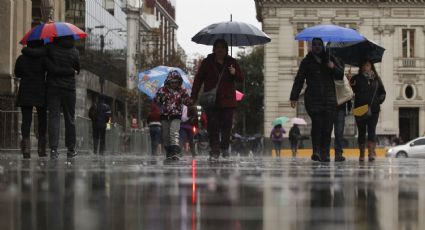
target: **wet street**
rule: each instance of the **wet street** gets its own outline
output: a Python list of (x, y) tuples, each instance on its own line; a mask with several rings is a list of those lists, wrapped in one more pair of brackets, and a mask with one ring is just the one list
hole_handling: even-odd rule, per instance
[(292, 159), (236, 157), (228, 161), (210, 164), (203, 155), (195, 160), (187, 156), (178, 163), (163, 163), (163, 157), (154, 158), (135, 156), (111, 156), (101, 157), (80, 155), (75, 160), (66, 160), (62, 155), (56, 162), (45, 159), (22, 160), (20, 155), (2, 154), (0, 158), (0, 230), (21, 229), (152, 229), (245, 229), (386, 229), (408, 230), (425, 228), (425, 161), (414, 159), (390, 159), (380, 158), (375, 162), (359, 163), (354, 157), (343, 163), (313, 163), (307, 158)]

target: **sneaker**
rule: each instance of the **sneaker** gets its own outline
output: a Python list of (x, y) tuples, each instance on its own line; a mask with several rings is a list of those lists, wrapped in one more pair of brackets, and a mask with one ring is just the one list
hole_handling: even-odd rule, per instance
[(210, 155), (208, 159), (208, 161), (213, 163), (214, 162), (218, 162), (219, 160), (219, 156), (217, 155)]
[(311, 157), (311, 160), (316, 161), (321, 161), (320, 157), (318, 153), (313, 153)]
[(52, 159), (53, 160), (58, 158), (59, 156), (59, 154), (57, 150), (55, 149), (51, 149), (50, 154), (50, 159)]
[(77, 154), (77, 152), (73, 149), (68, 149), (67, 154), (67, 158), (72, 158), (76, 156)]
[(337, 155), (336, 157), (335, 155), (335, 162), (342, 162), (346, 160), (346, 158), (345, 157), (341, 155)]

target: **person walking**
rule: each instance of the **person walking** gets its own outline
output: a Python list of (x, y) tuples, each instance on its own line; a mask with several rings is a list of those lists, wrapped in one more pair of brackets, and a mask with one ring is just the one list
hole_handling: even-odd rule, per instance
[(42, 40), (34, 40), (32, 41), (28, 41), (27, 46), (21, 50), (22, 54), (17, 59), (15, 65), (15, 77), (20, 78), (20, 82), (16, 104), (21, 108), (22, 115), (21, 132), (22, 137), (21, 146), (21, 151), (25, 159), (30, 158), (31, 147), (30, 134), (32, 119), (33, 106), (36, 108), (38, 121), (38, 157), (46, 157), (46, 151), (47, 118), (46, 93), (46, 70), (51, 73), (62, 74), (72, 73), (75, 71), (71, 68), (57, 68), (47, 57), (47, 53)]
[(286, 132), (284, 128), (280, 124), (275, 126), (274, 126), (270, 134), (270, 138), (272, 141), (274, 145), (274, 149), (276, 153), (276, 156), (280, 157), (281, 155), (281, 151), (282, 147), (283, 137)]
[[(49, 113), (48, 122), (49, 141), (50, 149), (50, 159), (57, 159), (59, 155), (58, 151), (60, 128), (60, 115), (62, 110), (65, 123), (65, 144), (67, 148), (67, 158), (74, 158), (77, 154), (75, 147), (76, 142), (75, 121), (76, 87), (75, 73), (69, 74), (64, 74), (48, 73), (47, 78), (47, 100)], [(66, 67), (74, 69), (78, 75), (80, 70), (79, 54), (74, 44), (74, 38), (71, 36), (67, 36), (63, 37), (59, 37), (54, 39), (53, 43), (47, 47), (49, 57), (56, 66), (64, 68)]]
[(292, 155), (294, 157), (296, 157), (298, 149), (298, 143), (301, 136), (300, 130), (297, 124), (293, 124), (289, 132), (289, 139), (291, 147)]
[(196, 154), (194, 140), (194, 129), (198, 129), (198, 122), (196, 108), (195, 106), (188, 107), (184, 105), (183, 108), (181, 121), (180, 130), (180, 144), (185, 152), (189, 152), (189, 149), (193, 158), (194, 156), (195, 158)]
[(166, 151), (166, 158), (169, 160), (179, 160), (179, 158), (181, 151), (179, 143), (179, 135), (180, 125), (182, 114), (183, 105), (187, 106), (191, 105), (191, 100), (186, 90), (182, 88), (183, 79), (178, 71), (170, 71), (164, 83), (164, 86), (160, 88), (155, 96), (154, 100), (160, 107), (161, 111), (160, 118), (161, 116), (162, 136), (163, 144)]
[(345, 161), (345, 157), (343, 156), (344, 140), (345, 116), (346, 117), (351, 110), (352, 104), (350, 99), (349, 101), (337, 106), (337, 109), (335, 118), (334, 123), (334, 133), (335, 139), (334, 143), (335, 155), (335, 160), (336, 162), (340, 162)]
[(154, 103), (152, 102), (151, 104), (150, 111), (147, 118), (148, 125), (151, 139), (151, 152), (152, 156), (156, 156), (157, 155), (158, 147), (160, 146), (161, 142), (161, 135), (162, 137), (161, 130), (161, 121), (160, 110), (158, 106)]
[(350, 81), (354, 94), (354, 109), (367, 104), (371, 115), (365, 116), (355, 116), (356, 123), (358, 131), (358, 142), (360, 154), (359, 161), (365, 161), (366, 131), (368, 135), (367, 139), (368, 153), (368, 157), (369, 161), (374, 161), (376, 156), (375, 147), (376, 149), (376, 128), (380, 111), (380, 105), (385, 101), (386, 93), (384, 86), (381, 79), (377, 73), (375, 68), (372, 62), (368, 60), (364, 60), (361, 64), (359, 69), (359, 73), (351, 78)]
[(295, 79), (290, 96), (291, 107), (295, 108), (305, 81), (307, 86), (304, 96), (306, 110), (312, 121), (311, 136), (313, 148), (313, 152), (311, 158), (314, 161), (330, 162), (330, 150), (331, 136), (337, 105), (334, 80), (342, 80), (344, 75), (343, 68), (337, 60), (325, 50), (323, 42), (319, 37), (312, 40), (312, 49), (302, 61)]
[[(106, 128), (107, 124), (112, 116), (112, 113), (109, 105), (105, 103), (104, 96), (99, 96), (97, 103), (93, 103), (89, 110), (89, 118), (91, 119), (92, 123), (93, 148), (94, 154), (98, 154), (103, 155), (105, 150), (105, 142)], [(99, 153), (98, 151), (99, 148)]]
[(198, 95), (202, 85), (204, 85), (204, 92), (207, 92), (217, 87), (217, 91), (215, 105), (209, 108), (204, 108), (206, 112), (208, 123), (207, 131), (208, 130), (210, 146), (211, 148), (209, 161), (218, 161), (221, 152), (224, 158), (229, 158), (229, 148), (231, 132), (233, 125), (233, 115), (237, 104), (236, 101), (236, 93), (235, 82), (243, 82), (243, 76), (239, 65), (235, 59), (228, 55), (228, 43), (223, 39), (217, 39), (214, 43), (213, 48), (213, 52), (203, 59), (199, 68), (195, 76), (191, 95), (192, 101), (197, 101)]

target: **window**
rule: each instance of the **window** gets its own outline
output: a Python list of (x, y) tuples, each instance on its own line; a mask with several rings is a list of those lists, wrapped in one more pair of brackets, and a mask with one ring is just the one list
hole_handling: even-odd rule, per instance
[[(298, 57), (305, 57), (308, 52), (308, 42), (304, 41), (298, 41)], [(314, 25), (313, 23), (298, 23), (297, 26), (297, 34), (306, 28), (310, 27)]]
[(414, 146), (422, 145), (425, 145), (425, 139), (420, 139), (415, 141), (414, 141), (413, 145), (414, 143)]
[(405, 95), (407, 99), (412, 99), (414, 95), (414, 90), (412, 86), (411, 85), (407, 85), (409, 86), (406, 86), (405, 91)]
[(403, 58), (411, 58), (415, 57), (415, 42), (414, 44), (415, 30), (413, 29), (403, 29), (402, 32), (402, 50)]

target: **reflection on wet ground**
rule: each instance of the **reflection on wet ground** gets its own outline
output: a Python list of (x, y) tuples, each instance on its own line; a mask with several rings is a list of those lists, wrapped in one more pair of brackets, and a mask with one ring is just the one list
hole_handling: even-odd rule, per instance
[(22, 161), (20, 155), (0, 155), (0, 229), (180, 229), (366, 229), (425, 229), (425, 161), (408, 159), (380, 159), (373, 163), (359, 163), (355, 158), (343, 163), (331, 163), (327, 164), (312, 162), (307, 159), (245, 158), (234, 158), (228, 161), (210, 164), (204, 156), (194, 160), (188, 157), (177, 163), (164, 163), (162, 157), (155, 158), (132, 156), (80, 156), (72, 161), (61, 158), (57, 161), (35, 159)]

